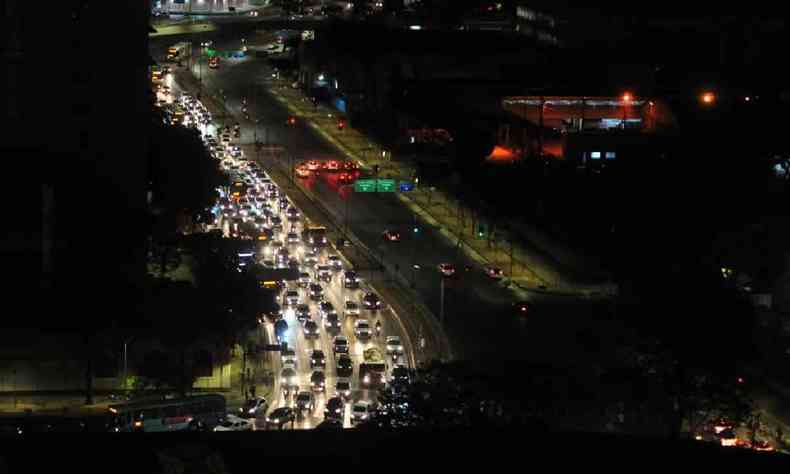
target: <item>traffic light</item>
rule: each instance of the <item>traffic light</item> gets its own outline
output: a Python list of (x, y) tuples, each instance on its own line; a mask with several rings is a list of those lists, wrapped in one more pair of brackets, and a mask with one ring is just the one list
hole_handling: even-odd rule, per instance
[(419, 233), (419, 227), (415, 226), (414, 225), (413, 232), (416, 233), (414, 234)]
[(288, 125), (295, 125), (296, 121), (295, 117), (291, 116), (290, 116), (287, 121)]
[(345, 128), (345, 122), (341, 120), (337, 122), (337, 123), (338, 130), (342, 130), (341, 131)]
[(477, 229), (477, 237), (481, 239), (483, 238), (486, 232), (486, 228), (485, 228), (484, 224), (478, 224)]

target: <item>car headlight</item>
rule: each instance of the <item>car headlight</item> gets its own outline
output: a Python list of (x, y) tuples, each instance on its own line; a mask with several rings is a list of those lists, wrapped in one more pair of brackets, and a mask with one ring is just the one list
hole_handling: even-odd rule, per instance
[(255, 413), (255, 409), (253, 408), (249, 409), (248, 412), (249, 414), (253, 414)]
[(369, 383), (370, 381), (370, 377), (369, 375), (365, 375), (364, 380), (363, 378), (364, 383)]

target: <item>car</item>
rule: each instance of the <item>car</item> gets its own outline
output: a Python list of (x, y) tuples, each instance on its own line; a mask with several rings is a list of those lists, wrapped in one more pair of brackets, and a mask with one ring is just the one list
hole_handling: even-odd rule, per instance
[(518, 301), (513, 303), (513, 307), (514, 311), (523, 316), (526, 316), (529, 312), (531, 306), (530, 303), (523, 301)]
[(338, 356), (336, 364), (336, 371), (338, 377), (351, 377), (353, 374), (353, 363), (350, 357), (346, 354), (341, 354), (343, 355)]
[(341, 326), (337, 313), (331, 313), (326, 317), (324, 319), (324, 323), (326, 330), (332, 332), (336, 332), (340, 330)]
[(212, 430), (216, 432), (239, 431), (252, 431), (253, 425), (251, 421), (234, 415), (228, 415)]
[(345, 403), (341, 397), (336, 396), (327, 400), (325, 407), (324, 414), (324, 419), (343, 419), (343, 412), (345, 407)]
[(336, 271), (342, 270), (343, 266), (343, 263), (341, 259), (338, 255), (331, 255), (327, 257), (327, 262), (330, 267), (331, 268)]
[(294, 350), (288, 347), (281, 349), (280, 353), (281, 357), (281, 363), (283, 367), (290, 367), (295, 368), (297, 359), (296, 354)]
[(287, 267), (290, 269), (295, 270), (299, 270), (300, 266), (299, 262), (294, 256), (290, 257), (287, 263)]
[(343, 169), (349, 172), (353, 172), (358, 170), (358, 165), (356, 162), (352, 161), (345, 161), (343, 164)]
[(355, 177), (351, 174), (346, 172), (343, 172), (338, 175), (338, 181), (342, 184), (349, 184), (353, 182)]
[(299, 322), (303, 324), (308, 320), (312, 319), (311, 318), (309, 306), (306, 304), (298, 304), (296, 308), (296, 315)]
[(311, 320), (307, 320), (303, 326), (304, 336), (307, 338), (315, 338), (319, 337), (319, 328), (316, 322)]
[(274, 261), (270, 259), (267, 259), (262, 261), (262, 265), (264, 268), (268, 268), (272, 269), (276, 268), (276, 265)]
[(286, 210), (289, 206), (290, 205), (288, 199), (284, 196), (279, 199), (279, 208), (281, 211)]
[(351, 423), (356, 424), (369, 419), (372, 415), (373, 410), (370, 402), (366, 401), (359, 401), (352, 404), (351, 415)]
[(288, 392), (293, 390), (298, 389), (298, 376), (295, 370), (290, 367), (286, 367), (281, 370), (281, 385), (284, 391)]
[(326, 357), (323, 351), (319, 349), (315, 349), (311, 352), (310, 361), (311, 369), (320, 368), (325, 368), (326, 364)]
[(454, 265), (449, 263), (441, 263), (437, 266), (441, 274), (447, 277), (453, 276), (455, 274), (456, 270)]
[(240, 416), (245, 417), (256, 417), (260, 415), (264, 415), (268, 408), (268, 403), (265, 398), (261, 397), (256, 397), (246, 400), (246, 401), (243, 407), (239, 408)]
[(391, 242), (399, 242), (401, 239), (401, 233), (395, 230), (389, 229), (383, 232), (382, 236), (384, 240)]
[(305, 164), (308, 170), (313, 172), (318, 171), (321, 167), (320, 163), (316, 160), (310, 160), (305, 163)]
[(372, 335), (372, 333), (369, 321), (365, 319), (360, 319), (355, 322), (354, 327), (354, 332), (357, 337), (361, 339), (370, 338)]
[(316, 250), (314, 249), (309, 249), (305, 254), (303, 258), (303, 261), (305, 265), (316, 265), (318, 261), (318, 254)]
[(387, 336), (385, 339), (385, 344), (386, 350), (388, 354), (394, 354), (398, 355), (403, 353), (403, 346), (400, 337), (396, 336)]
[(360, 314), (359, 305), (355, 302), (349, 300), (345, 302), (345, 315), (348, 316), (357, 316)]
[(404, 366), (400, 365), (393, 368), (392, 373), (391, 380), (395, 386), (401, 385), (406, 385), (410, 384), (410, 376), (408, 368)]
[(336, 383), (335, 390), (337, 395), (341, 397), (342, 399), (348, 401), (351, 397), (351, 384), (349, 379), (338, 379)]
[(359, 282), (360, 284), (359, 278), (356, 272), (351, 270), (344, 271), (344, 286), (348, 289), (352, 289), (359, 288)]
[(273, 425), (278, 427), (282, 429), (284, 425), (288, 423), (288, 422), (292, 423), (292, 428), (295, 420), (295, 413), (293, 408), (285, 406), (286, 407), (280, 407), (274, 410), (266, 419), (267, 425)]
[(286, 240), (287, 244), (292, 245), (296, 245), (300, 243), (300, 239), (297, 233), (293, 232), (289, 232), (286, 237)]
[(295, 400), (296, 408), (301, 411), (305, 409), (312, 413), (315, 409), (315, 397), (313, 393), (309, 391), (300, 391), (297, 395)]
[(285, 298), (286, 304), (289, 306), (295, 306), (299, 304), (299, 292), (296, 290), (288, 290), (286, 293)]
[(324, 300), (319, 305), (319, 312), (322, 317), (325, 317), (332, 313), (336, 313), (336, 312), (332, 303), (328, 301)]
[(334, 337), (333, 344), (333, 352), (336, 354), (349, 354), (349, 344), (348, 340), (345, 336), (339, 335)]
[(311, 283), (309, 287), (310, 298), (315, 301), (320, 301), (323, 297), (323, 289), (321, 285), (317, 283)]
[(501, 280), (504, 276), (504, 272), (500, 268), (496, 267), (486, 267), (485, 272), (486, 270), (486, 275), (490, 278), (497, 280)]
[(319, 370), (314, 370), (312, 373), (310, 378), (312, 390), (315, 391), (325, 392), (326, 377), (323, 371)]
[(367, 292), (369, 293), (364, 294), (361, 300), (362, 307), (369, 310), (376, 310), (381, 309), (381, 302), (379, 298), (376, 294), (372, 292)]
[(326, 164), (326, 170), (329, 171), (335, 172), (340, 170), (341, 168), (341, 164), (339, 161), (335, 160), (329, 160)]
[(304, 272), (300, 272), (299, 275), (298, 279), (298, 283), (297, 283), (300, 288), (306, 288), (309, 286), (311, 279), (309, 273)]
[(282, 232), (283, 228), (282, 224), (282, 220), (280, 217), (275, 215), (270, 218), (271, 226), (273, 231), (278, 232)]
[(301, 215), (300, 214), (297, 208), (293, 206), (289, 206), (286, 210), (286, 216), (289, 218), (297, 218)]

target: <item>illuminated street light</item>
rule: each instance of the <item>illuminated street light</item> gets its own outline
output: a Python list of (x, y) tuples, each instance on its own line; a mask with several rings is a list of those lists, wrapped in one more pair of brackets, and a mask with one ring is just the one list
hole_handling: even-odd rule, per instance
[(711, 104), (715, 102), (715, 95), (711, 92), (704, 92), (701, 97), (701, 101), (705, 104)]
[(622, 100), (624, 103), (628, 103), (632, 102), (633, 98), (633, 95), (629, 92), (625, 92), (622, 96)]

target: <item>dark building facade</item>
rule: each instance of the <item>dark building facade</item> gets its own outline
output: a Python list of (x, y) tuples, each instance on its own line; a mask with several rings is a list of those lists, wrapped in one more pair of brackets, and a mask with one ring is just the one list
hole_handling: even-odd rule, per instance
[[(147, 132), (150, 119), (148, 32), (150, 5), (147, 1), (107, 4), (89, 0), (61, 2), (46, 6), (46, 14), (42, 14), (41, 5), (13, 0), (5, 2), (0, 21), (5, 74), (0, 79), (0, 118), (5, 135), (0, 148), (9, 165), (8, 176), (14, 176), (4, 187), (7, 202), (13, 203), (9, 219), (13, 231), (4, 237), (0, 251), (4, 269), (10, 276), (12, 301), (24, 310), (15, 314), (35, 314), (37, 318), (11, 318), (8, 325), (69, 327), (79, 323), (53, 314), (53, 309), (70, 310), (73, 305), (89, 313), (88, 303), (117, 287), (133, 285), (143, 277), (145, 268), (144, 249), (146, 230)], [(108, 13), (123, 21), (108, 19)]]

